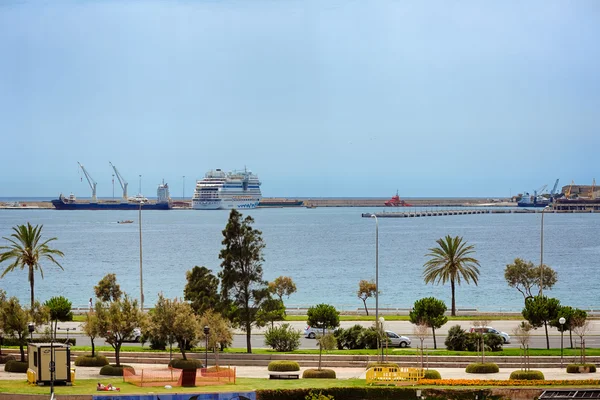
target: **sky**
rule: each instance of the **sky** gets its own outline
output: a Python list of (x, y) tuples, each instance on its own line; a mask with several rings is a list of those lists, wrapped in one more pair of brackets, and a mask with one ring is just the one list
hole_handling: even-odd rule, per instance
[(151, 1), (133, 0), (23, 1), (1, 0), (0, 9), (0, 196), (56, 196), (61, 193), (87, 197), (91, 192), (76, 163), (81, 162), (98, 184), (98, 196), (110, 197), (113, 191), (111, 161), (130, 184), (130, 195), (140, 191), (151, 197), (163, 179), (170, 184), (172, 196), (192, 196), (194, 184), (210, 169), (248, 169), (260, 176), (264, 197), (389, 197), (398, 190), (401, 197), (504, 197), (559, 183), (591, 184), (599, 176), (597, 154), (600, 143), (600, 1), (465, 1), (251, 0)]

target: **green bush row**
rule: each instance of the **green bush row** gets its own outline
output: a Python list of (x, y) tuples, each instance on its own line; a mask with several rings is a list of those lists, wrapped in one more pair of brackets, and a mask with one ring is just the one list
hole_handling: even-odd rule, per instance
[(303, 373), (302, 377), (306, 379), (312, 378), (327, 379), (334, 379), (336, 378), (336, 374), (334, 370), (328, 369), (320, 369), (322, 370), (314, 369), (306, 369)]
[(362, 326), (357, 324), (347, 329), (340, 328), (335, 330), (334, 333), (337, 343), (338, 349), (373, 349), (377, 348), (377, 340), (378, 334), (374, 327), (365, 328)]
[(585, 372), (586, 369), (589, 369), (589, 372), (592, 373), (596, 372), (596, 368), (595, 364), (585, 363), (587, 364), (571, 364), (567, 365), (567, 373), (578, 373)]
[(273, 361), (269, 363), (268, 367), (268, 371), (286, 372), (287, 371), (299, 371), (300, 369), (298, 362), (294, 361), (282, 360), (280, 361)]
[(520, 371), (513, 371), (510, 376), (509, 380), (545, 380), (545, 378), (542, 372), (537, 370), (522, 371), (518, 370)]
[(4, 364), (9, 361), (13, 360), (17, 360), (16, 359), (13, 355), (9, 354), (4, 354), (0, 355), (0, 364)]
[[(256, 392), (257, 400), (305, 400), (311, 391), (316, 392), (320, 392), (322, 396), (332, 396), (336, 400), (413, 400), (417, 398), (415, 388), (399, 387), (332, 387), (320, 389), (292, 389), (258, 390)], [(457, 400), (463, 400), (478, 398), (484, 398), (489, 400), (502, 398), (502, 396), (491, 395), (491, 390), (486, 389), (458, 390), (447, 390), (425, 389), (420, 389), (423, 396), (430, 400), (444, 400), (450, 398)]]
[[(12, 337), (5, 337), (3, 341), (3, 346), (20, 346), (19, 339)], [(26, 339), (25, 343), (50, 343), (50, 340), (48, 338), (40, 337), (30, 339)], [(65, 344), (68, 342), (72, 347), (76, 345), (76, 338), (69, 338), (68, 341), (64, 339), (55, 340), (54, 343), (58, 343)]]
[(22, 373), (26, 373), (28, 368), (28, 362), (22, 362), (14, 360), (9, 360), (5, 365), (5, 371), (7, 372)]
[[(448, 334), (444, 343), (448, 350), (459, 351), (480, 351), (481, 344), (480, 333), (468, 333), (457, 324), (449, 329)], [(503, 346), (504, 340), (501, 336), (494, 334), (484, 334), (484, 342), (485, 350), (494, 352), (502, 350)]]
[(92, 357), (91, 355), (81, 355), (76, 358), (74, 362), (75, 366), (87, 366), (85, 367), (99, 366), (101, 367), (109, 364), (109, 362), (105, 356), (101, 355), (96, 355)]
[(123, 376), (123, 369), (128, 368), (134, 371), (135, 371), (133, 367), (126, 365), (122, 365), (118, 366), (114, 365), (104, 365), (100, 370), (100, 375), (113, 376)]
[(186, 359), (186, 360), (179, 358), (175, 358), (169, 362), (168, 366), (172, 368), (185, 369), (185, 370), (203, 368), (204, 366), (200, 360), (196, 359)]
[(499, 368), (497, 364), (493, 363), (472, 363), (467, 366), (465, 371), (468, 373), (495, 373), (499, 372)]

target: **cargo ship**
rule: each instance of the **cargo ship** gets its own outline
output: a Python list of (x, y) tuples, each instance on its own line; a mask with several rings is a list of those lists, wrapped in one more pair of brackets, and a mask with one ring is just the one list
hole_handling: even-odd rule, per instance
[(67, 197), (60, 194), (59, 198), (51, 201), (52, 205), (58, 210), (140, 210), (169, 210), (171, 206), (168, 184), (162, 183), (158, 186), (157, 193), (157, 202), (150, 201), (142, 196), (129, 197), (127, 200), (115, 201), (96, 201), (98, 200), (85, 201), (77, 200), (73, 194)]

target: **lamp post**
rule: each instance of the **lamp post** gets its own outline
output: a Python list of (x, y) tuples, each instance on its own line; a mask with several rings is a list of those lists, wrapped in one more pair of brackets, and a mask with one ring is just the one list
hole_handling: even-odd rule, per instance
[(143, 276), (142, 259), (143, 261), (142, 252), (142, 206), (143, 202), (140, 198), (139, 205), (139, 215), (138, 219), (139, 221), (139, 241), (140, 249), (139, 247), (140, 253), (140, 308), (143, 313), (144, 307), (143, 283)]
[[(379, 320), (378, 315), (378, 291), (379, 293), (378, 286), (378, 232), (378, 219), (376, 215), (375, 214), (371, 214), (371, 218), (375, 218), (376, 224), (376, 275), (375, 282), (376, 286), (375, 297), (376, 304), (375, 317), (376, 324), (377, 326)], [(379, 351), (379, 334), (377, 337), (377, 348)]]
[(544, 215), (545, 211), (550, 207), (548, 206), (547, 206), (542, 209), (541, 216), (541, 230), (540, 251), (540, 296), (543, 296), (543, 280), (544, 274), (543, 270), (544, 266), (543, 261), (543, 255), (544, 233)]
[(561, 370), (563, 367), (563, 344), (564, 326), (566, 320), (564, 317), (560, 317), (559, 320), (560, 325), (561, 323)]
[(205, 368), (209, 367), (208, 366), (207, 349), (208, 351), (208, 338), (210, 330), (211, 329), (207, 326), (206, 327), (205, 325), (203, 330), (205, 335)]

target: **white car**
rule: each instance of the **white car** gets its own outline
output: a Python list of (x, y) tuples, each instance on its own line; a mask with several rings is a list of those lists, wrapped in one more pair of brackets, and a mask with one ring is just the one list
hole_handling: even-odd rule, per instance
[[(321, 328), (317, 328), (309, 326), (306, 326), (305, 330), (304, 331), (304, 336), (307, 338), (314, 339), (318, 336), (324, 335), (323, 334), (323, 329)], [(336, 329), (325, 329), (325, 334), (333, 333)]]
[(474, 332), (486, 334), (487, 333), (495, 334), (500, 336), (503, 338), (504, 344), (509, 344), (511, 339), (509, 334), (505, 332), (499, 331), (491, 327), (486, 326), (482, 327), (481, 326), (477, 327), (471, 327), (469, 331), (471, 333), (476, 333)]
[(404, 348), (410, 346), (411, 344), (411, 339), (405, 336), (401, 336), (395, 333), (396, 332), (389, 331), (385, 331), (387, 337), (389, 341), (389, 345), (392, 346)]

